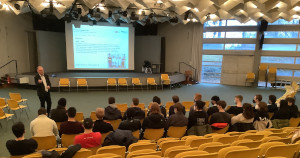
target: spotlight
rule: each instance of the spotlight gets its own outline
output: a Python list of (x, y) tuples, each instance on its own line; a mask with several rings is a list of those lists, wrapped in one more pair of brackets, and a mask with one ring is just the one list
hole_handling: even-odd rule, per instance
[[(18, 10), (20, 10), (20, 5), (16, 3), (15, 2), (14, 7)], [(0, 7), (0, 9), (1, 9), (1, 8)]]
[(189, 16), (189, 13), (191, 12), (187, 11), (184, 16), (184, 20), (187, 20)]
[(174, 23), (178, 23), (178, 18), (176, 17), (172, 18), (169, 20), (169, 22)]

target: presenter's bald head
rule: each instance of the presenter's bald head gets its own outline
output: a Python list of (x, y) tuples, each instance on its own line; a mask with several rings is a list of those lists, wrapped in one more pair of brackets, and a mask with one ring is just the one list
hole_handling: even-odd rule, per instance
[(38, 66), (37, 68), (37, 72), (41, 75), (44, 75), (44, 70), (42, 66)]

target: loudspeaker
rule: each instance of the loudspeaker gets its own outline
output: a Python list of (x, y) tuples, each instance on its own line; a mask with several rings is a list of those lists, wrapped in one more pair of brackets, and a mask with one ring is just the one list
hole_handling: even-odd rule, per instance
[(261, 50), (263, 46), (264, 40), (264, 33), (261, 33), (259, 41), (259, 49)]
[(258, 30), (259, 32), (263, 32), (267, 30), (268, 24), (269, 23), (265, 20), (261, 20), (263, 21), (258, 22)]

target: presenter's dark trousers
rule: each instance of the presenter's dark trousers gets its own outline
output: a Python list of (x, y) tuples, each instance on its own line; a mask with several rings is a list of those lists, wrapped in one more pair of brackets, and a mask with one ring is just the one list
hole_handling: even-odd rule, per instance
[(50, 95), (50, 92), (46, 92), (42, 95), (39, 95), (39, 96), (41, 107), (45, 108), (45, 102), (47, 102), (47, 112), (49, 117), (52, 103)]

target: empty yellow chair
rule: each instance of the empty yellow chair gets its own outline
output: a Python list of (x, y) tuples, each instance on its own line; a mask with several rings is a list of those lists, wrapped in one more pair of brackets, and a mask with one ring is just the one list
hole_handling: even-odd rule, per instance
[(266, 79), (268, 65), (263, 63), (261, 65), (260, 63), (258, 77), (258, 81), (266, 81)]
[(219, 142), (225, 144), (230, 144), (235, 141), (239, 139), (237, 138), (240, 136), (235, 136), (221, 135), (216, 135), (211, 138), (213, 138), (213, 142)]
[(111, 145), (112, 146), (108, 146), (102, 147), (97, 150), (97, 154), (113, 153), (114, 154), (122, 156), (122, 158), (125, 158), (126, 147), (125, 146)]
[(252, 158), (257, 158), (259, 154), (260, 149), (258, 148), (253, 148), (251, 149), (242, 149), (238, 150), (230, 151), (226, 154), (224, 158), (239, 158), (243, 157)]
[(67, 78), (60, 78), (59, 81), (59, 93), (62, 86), (63, 87), (69, 87), (69, 93), (70, 91), (70, 80)]
[(74, 144), (75, 135), (76, 136), (80, 134), (62, 134), (61, 137), (61, 141), (62, 147), (67, 148), (71, 145), (75, 145)]
[(126, 79), (124, 78), (118, 78), (118, 87), (120, 91), (120, 87), (127, 87), (127, 92), (128, 90), (128, 84)]
[(105, 120), (105, 122), (107, 122), (111, 124), (114, 130), (118, 129), (119, 126), (122, 120), (120, 119), (116, 120)]
[(134, 143), (129, 146), (128, 151), (129, 152), (137, 151), (138, 150), (149, 149), (156, 150), (156, 145), (155, 143), (139, 142), (138, 143)]
[(161, 152), (160, 151), (156, 151), (151, 149), (144, 149), (135, 151), (129, 153), (126, 158), (131, 158), (135, 157), (133, 158), (140, 157), (144, 157), (142, 158), (149, 156), (151, 156), (151, 158), (156, 156), (160, 156), (159, 157), (161, 156)]
[(53, 134), (53, 136), (37, 137), (32, 137), (38, 144), (37, 150), (46, 150), (54, 148), (58, 147), (57, 146), (56, 138)]
[(213, 129), (212, 128), (212, 133), (224, 134), (228, 131), (229, 127), (230, 126), (227, 126), (222, 129), (217, 129), (219, 130)]
[(276, 82), (276, 78), (277, 68), (275, 67), (269, 67), (268, 76), (268, 82), (271, 83)]
[(144, 134), (144, 138), (150, 140), (155, 140), (155, 141), (163, 137), (164, 132), (164, 128), (160, 128), (162, 129), (145, 129)]
[(165, 138), (161, 138), (157, 140), (157, 144), (159, 147), (161, 143), (165, 141), (174, 140), (181, 140), (178, 138), (167, 137)]
[(161, 158), (161, 156), (155, 155), (144, 155), (142, 156), (138, 156), (134, 158)]
[(245, 146), (249, 148), (256, 148), (263, 143), (262, 142), (261, 140), (257, 141), (254, 141), (250, 139), (244, 139), (242, 140), (238, 140), (232, 143), (231, 145), (234, 146)]
[(28, 119), (29, 119), (28, 114), (26, 110), (27, 106), (25, 105), (19, 105), (19, 104), (16, 100), (8, 99), (7, 101), (9, 109), (12, 110), (16, 117), (17, 117), (16, 113), (14, 112), (20, 110), (20, 112), (21, 110), (20, 115), (24, 110), (26, 114)]
[(116, 104), (117, 108), (119, 109), (122, 114), (122, 117), (128, 108), (128, 105), (126, 104)]
[(42, 158), (42, 154), (40, 153), (33, 153), (28, 155), (27, 155), (22, 158)]
[(277, 136), (282, 138), (286, 138), (288, 134), (289, 133), (283, 132), (281, 133), (273, 133), (269, 135), (269, 137), (272, 136)]
[(116, 91), (118, 90), (117, 86), (118, 88), (117, 80), (114, 78), (108, 78), (107, 81), (107, 90), (108, 92), (108, 88), (111, 87), (116, 87)]
[(133, 132), (132, 131), (132, 135), (136, 138), (139, 139), (140, 132), (141, 131), (137, 130)]
[(195, 156), (195, 155), (199, 156), (204, 155), (208, 155), (209, 153), (205, 151), (202, 151), (196, 150), (194, 151), (188, 151), (180, 153), (175, 156), (175, 158), (183, 158), (187, 156)]
[(226, 147), (222, 149), (218, 152), (218, 158), (225, 158), (226, 156), (229, 152), (237, 151), (246, 150), (250, 148), (243, 146), (229, 146), (231, 147)]
[(188, 146), (173, 146), (175, 147), (171, 147), (166, 150), (164, 154), (164, 157), (173, 158), (175, 158), (176, 155), (183, 152), (187, 151), (196, 150), (195, 148), (192, 148)]
[(192, 147), (198, 147), (202, 144), (212, 142), (213, 138), (197, 137), (190, 137), (192, 138), (187, 138), (185, 144), (186, 145)]
[(8, 107), (8, 105), (5, 100), (5, 98), (0, 98), (0, 108), (3, 109)]
[(96, 112), (94, 111), (92, 111), (90, 115), (90, 117), (93, 121), (93, 122), (99, 119), (97, 117), (96, 115)]
[(259, 153), (259, 157), (263, 157), (268, 149), (273, 146), (277, 146), (286, 145), (282, 142), (267, 142), (262, 144), (258, 147), (261, 149)]
[(162, 153), (162, 157), (164, 155), (165, 151), (169, 148), (176, 146), (181, 146), (185, 145), (185, 141), (183, 140), (166, 140), (168, 141), (164, 141), (159, 144), (160, 149)]
[(263, 131), (269, 131), (275, 133), (282, 133), (284, 131), (282, 129), (268, 128)]
[(267, 142), (282, 142), (286, 144), (290, 144), (291, 142), (291, 138), (281, 138), (277, 139), (272, 139)]
[(168, 74), (161, 74), (161, 80), (162, 90), (164, 85), (169, 85), (171, 90), (171, 81)]
[(143, 103), (139, 103), (138, 106), (140, 108), (143, 110), (145, 110), (145, 104)]
[(191, 105), (192, 107), (195, 103), (192, 101), (183, 101), (182, 104), (184, 106), (186, 111), (190, 111)]
[[(6, 119), (7, 125), (8, 128), (8, 120), (12, 120), (13, 122), (12, 117), (15, 115), (13, 114), (8, 114), (4, 112), (2, 108), (0, 108), (0, 120)], [(0, 125), (2, 128), (1, 122)]]
[(227, 132), (226, 135), (234, 136), (237, 135), (239, 136), (245, 133), (246, 132)]
[(132, 85), (134, 90), (135, 86), (139, 86), (142, 88), (140, 89), (144, 89), (141, 87), (143, 86), (139, 78), (132, 78)]
[(167, 111), (169, 110), (172, 105), (174, 105), (174, 102), (172, 101), (168, 101), (167, 103), (166, 101), (165, 107)]
[(151, 89), (151, 86), (156, 86), (156, 91), (157, 89), (157, 84), (154, 78), (147, 78), (147, 91), (149, 88), (148, 89), (149, 85)]
[(16, 100), (18, 103), (23, 103), (27, 105), (25, 106), (28, 106), (28, 102), (27, 104), (28, 99), (26, 99), (22, 98), (21, 94), (19, 93), (9, 93), (10, 99)]
[(107, 136), (111, 133), (113, 132), (111, 131), (110, 131), (106, 133), (101, 133), (101, 143), (102, 145), (104, 141)]
[(255, 81), (255, 74), (252, 72), (248, 73), (247, 73), (246, 77), (245, 85), (246, 87), (247, 83), (254, 83)]
[(300, 117), (296, 118), (290, 118), (289, 123), (289, 127), (298, 127), (298, 126), (300, 122)]
[(266, 137), (261, 140), (263, 144), (264, 143), (271, 141), (269, 140), (280, 139), (280, 137), (276, 136), (272, 136), (270, 137)]
[(284, 145), (272, 146), (268, 148), (266, 152), (264, 154), (265, 157), (280, 156), (286, 157), (289, 158), (293, 158), (293, 157), (298, 150), (299, 152), (298, 147), (300, 145), (296, 144), (286, 144)]
[[(189, 138), (196, 138), (200, 137), (201, 138), (205, 136), (202, 136), (192, 135), (188, 135), (183, 137), (182, 136), (181, 140), (187, 140)], [(207, 137), (205, 137), (205, 138), (206, 138)]]
[(81, 87), (86, 87), (88, 92), (88, 83), (86, 79), (77, 79), (77, 90), (78, 92), (78, 88)]
[(238, 139), (240, 140), (245, 139), (250, 139), (254, 141), (262, 140), (264, 137), (264, 135), (262, 134), (258, 134), (247, 133), (240, 135)]
[(208, 151), (206, 152), (211, 153), (215, 153), (219, 151), (219, 150), (223, 148), (228, 147), (231, 145), (229, 144), (223, 144), (219, 142), (212, 142), (208, 143), (205, 143), (199, 146), (198, 150)]
[(84, 148), (81, 148), (80, 150), (76, 152), (76, 154), (72, 157), (75, 158), (86, 158), (92, 155), (92, 151)]
[(87, 157), (89, 158), (122, 158), (122, 156), (116, 154), (110, 153), (107, 153), (103, 154), (98, 154)]
[(167, 132), (167, 136), (176, 138), (180, 138), (184, 136), (186, 132), (187, 126), (182, 127), (178, 127), (170, 126)]
[(83, 122), (84, 118), (84, 116), (83, 112), (77, 112), (75, 116), (75, 120), (79, 122)]

